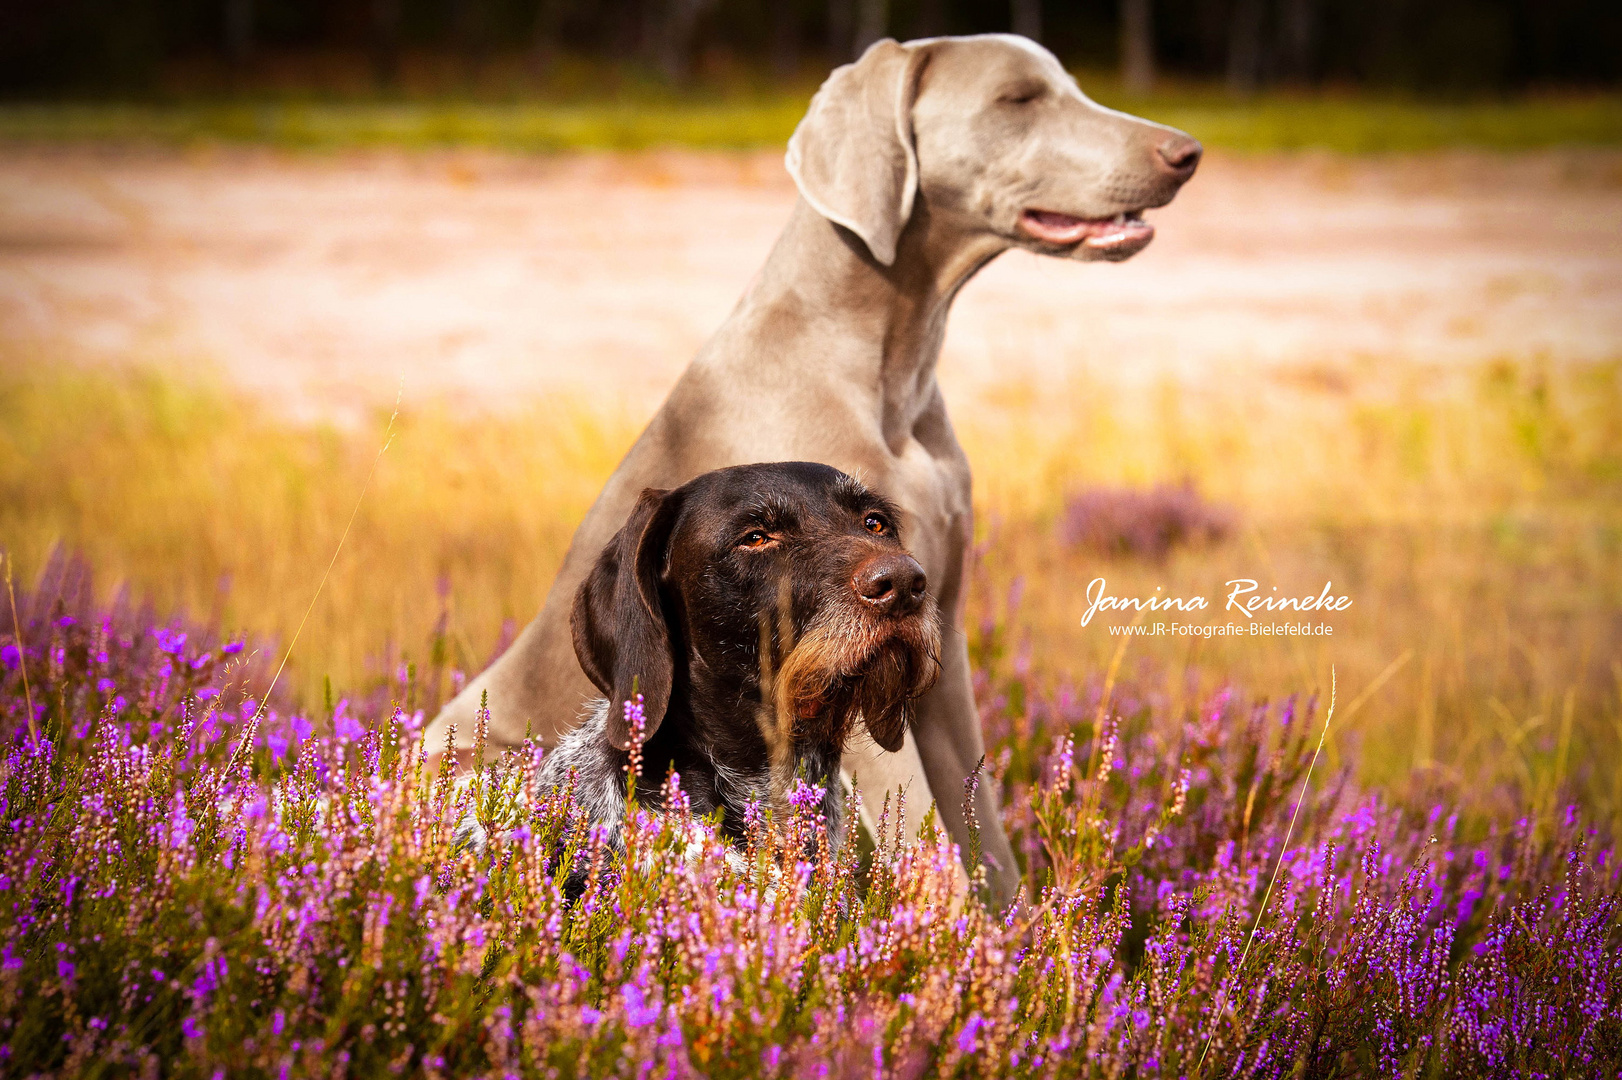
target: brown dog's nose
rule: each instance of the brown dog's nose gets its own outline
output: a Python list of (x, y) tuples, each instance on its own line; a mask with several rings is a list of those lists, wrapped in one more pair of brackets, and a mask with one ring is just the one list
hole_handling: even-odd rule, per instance
[(904, 554), (888, 554), (872, 557), (859, 567), (852, 579), (852, 587), (867, 605), (884, 615), (904, 615), (916, 609), (922, 601), (927, 585), (927, 578), (922, 568), (911, 556)]
[(1179, 134), (1167, 139), (1156, 147), (1157, 156), (1167, 170), (1185, 179), (1194, 172), (1203, 154), (1203, 147), (1198, 141), (1186, 135)]

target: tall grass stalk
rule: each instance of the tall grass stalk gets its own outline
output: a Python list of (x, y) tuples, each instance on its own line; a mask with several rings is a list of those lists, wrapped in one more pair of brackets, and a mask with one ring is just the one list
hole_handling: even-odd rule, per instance
[[(27, 725), (31, 737), (37, 741), (39, 737), (30, 683), (28, 679), (26, 658), (19, 647), (18, 658), (18, 667), (24, 692), (27, 711)], [(14, 636), (20, 635), (21, 623), (18, 616), (13, 579), (13, 557), (8, 553), (0, 553), (5, 558), (5, 578), (12, 619)]]
[[(1266, 913), (1299, 817), (1301, 807), (1305, 802), (1314, 769), (1322, 752), (1335, 711), (1337, 686), (1335, 674), (1332, 666), (1330, 700), (1319, 739), (1303, 778), (1301, 791), (1290, 817), (1274, 868), (1234, 970), (1238, 972), (1243, 970), (1256, 934)], [(1194, 1070), (1195, 1077), (1202, 1075), (1205, 1062), (1215, 1037), (1215, 1025), (1222, 1019), (1227, 981), (1223, 982), (1212, 1010), (1212, 1020), (1210, 1030)]]
[(394, 437), (394, 425), (398, 415), (398, 401), (395, 410), (391, 415), (385, 429), (384, 440), (361, 487), (354, 506), (308, 605), (283, 653), (283, 657), (263, 695), (259, 713), (253, 719), (258, 722), (271, 698), (310, 615), (314, 611), (334, 567), (353, 528), (355, 521), (377, 468)]

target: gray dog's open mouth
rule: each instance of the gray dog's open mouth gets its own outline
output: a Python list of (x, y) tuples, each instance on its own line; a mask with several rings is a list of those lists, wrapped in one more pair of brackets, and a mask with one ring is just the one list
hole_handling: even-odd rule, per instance
[(1079, 244), (1088, 248), (1111, 254), (1131, 254), (1147, 245), (1154, 235), (1154, 227), (1139, 217), (1140, 211), (1128, 211), (1111, 218), (1089, 219), (1051, 211), (1028, 209), (1021, 214), (1020, 225), (1026, 234), (1039, 241), (1064, 246)]

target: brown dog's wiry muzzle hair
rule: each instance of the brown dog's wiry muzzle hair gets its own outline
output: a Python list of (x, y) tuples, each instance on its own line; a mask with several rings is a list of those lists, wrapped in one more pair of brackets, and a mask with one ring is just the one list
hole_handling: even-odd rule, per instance
[(843, 603), (825, 603), (788, 653), (774, 682), (778, 724), (796, 739), (808, 738), (831, 745), (844, 745), (858, 716), (879, 746), (897, 748), (911, 719), (914, 703), (933, 686), (939, 674), (940, 635), (935, 601), (926, 596), (918, 611), (899, 619), (874, 618)]

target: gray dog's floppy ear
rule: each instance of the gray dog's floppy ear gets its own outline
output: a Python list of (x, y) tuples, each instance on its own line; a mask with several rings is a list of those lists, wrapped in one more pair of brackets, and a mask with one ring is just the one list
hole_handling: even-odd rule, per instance
[(602, 552), (588, 577), (576, 593), (570, 619), (575, 654), (584, 672), (609, 701), (608, 734), (614, 746), (628, 749), (631, 735), (622, 710), (631, 697), (633, 684), (644, 697), (645, 735), (650, 738), (666, 716), (674, 671), (670, 636), (659, 593), (659, 580), (670, 534), (680, 506), (667, 490), (645, 489), (627, 521)]
[(819, 214), (859, 235), (877, 262), (887, 266), (894, 262), (897, 241), (911, 213), (918, 182), (918, 165), (913, 136), (911, 113), (927, 52), (885, 39), (874, 43), (857, 62), (837, 68), (822, 85), (789, 142), (785, 164), (801, 195)]

